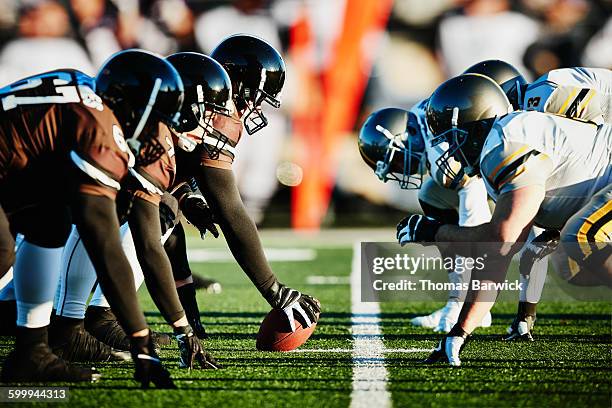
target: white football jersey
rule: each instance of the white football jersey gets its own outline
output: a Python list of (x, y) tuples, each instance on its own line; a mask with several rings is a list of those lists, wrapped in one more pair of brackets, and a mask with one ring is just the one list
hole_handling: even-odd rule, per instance
[(612, 123), (611, 115), (612, 97), (612, 71), (608, 69), (575, 67), (558, 69), (549, 72), (527, 86), (523, 100), (523, 109), (551, 113), (598, 124), (605, 122)]
[(488, 193), (495, 199), (502, 194), (527, 186), (540, 185), (545, 188), (545, 196), (535, 220), (538, 225), (547, 228), (561, 228), (569, 218), (585, 205), (595, 193), (612, 182), (612, 125), (606, 123), (600, 126), (541, 112), (513, 112), (496, 121), (485, 142), (480, 161), (480, 168)]

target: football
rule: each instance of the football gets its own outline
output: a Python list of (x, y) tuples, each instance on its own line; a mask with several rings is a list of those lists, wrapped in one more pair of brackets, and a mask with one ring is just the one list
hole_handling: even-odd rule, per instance
[(279, 351), (284, 352), (294, 350), (301, 346), (307, 341), (314, 331), (316, 327), (316, 323), (308, 327), (303, 327), (299, 320), (294, 319), (296, 331), (292, 332), (286, 316), (281, 310), (273, 309), (266, 316), (262, 322), (257, 337), (256, 346), (259, 351)]

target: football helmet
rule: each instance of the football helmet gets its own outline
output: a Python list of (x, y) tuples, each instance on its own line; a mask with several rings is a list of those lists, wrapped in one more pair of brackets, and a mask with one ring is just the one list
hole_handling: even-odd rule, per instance
[(360, 130), (358, 142), (359, 150), (363, 159), (375, 172), (379, 179), (386, 182), (391, 179), (397, 181), (402, 189), (417, 189), (421, 187), (424, 159), (425, 143), (415, 114), (399, 108), (385, 108), (374, 112), (367, 118)]
[(469, 67), (463, 74), (471, 73), (484, 75), (490, 78), (500, 86), (506, 95), (515, 110), (521, 109), (525, 90), (528, 84), (526, 80), (514, 66), (502, 60), (486, 60)]
[[(434, 136), (431, 144), (436, 145), (447, 141), (449, 148), (436, 162), (443, 174), (455, 183), (465, 175), (471, 177), (479, 174), (479, 157), (486, 138), (496, 119), (512, 111), (512, 107), (502, 89), (492, 80), (484, 75), (476, 74), (464, 74), (446, 81), (436, 89), (430, 98), (426, 110), (427, 123)], [(458, 170), (453, 164), (453, 158), (462, 165)]]
[(262, 102), (266, 102), (274, 108), (279, 108), (281, 103), (278, 97), (285, 80), (285, 64), (282, 57), (276, 49), (262, 39), (247, 34), (239, 34), (228, 37), (219, 43), (210, 55), (224, 67), (228, 73), (232, 83), (233, 97), (236, 107), (242, 114), (243, 123), (248, 134), (252, 134), (260, 130), (267, 125), (268, 121), (261, 109)]
[(96, 92), (113, 112), (121, 124), (128, 144), (136, 156), (136, 163), (141, 166), (154, 162), (165, 153), (165, 148), (153, 135), (146, 132), (142, 138), (144, 127), (152, 127), (160, 121), (171, 127), (177, 126), (183, 99), (183, 84), (179, 75), (172, 65), (153, 53), (137, 49), (131, 49), (116, 53), (107, 60), (100, 69), (95, 79)]
[[(217, 159), (221, 150), (228, 142), (228, 137), (212, 125), (215, 114), (230, 116), (233, 110), (231, 98), (233, 93), (230, 79), (226, 71), (217, 61), (203, 54), (192, 52), (182, 52), (169, 55), (166, 60), (171, 63), (178, 72), (183, 82), (185, 90), (185, 95), (178, 125), (173, 128), (179, 140), (178, 146), (188, 152), (193, 151), (198, 144), (202, 144), (211, 158)], [(199, 128), (200, 132), (192, 132)]]

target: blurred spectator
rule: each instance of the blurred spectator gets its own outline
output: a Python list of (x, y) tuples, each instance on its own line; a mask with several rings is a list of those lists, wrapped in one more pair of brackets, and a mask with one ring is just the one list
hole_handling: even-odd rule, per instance
[(101, 66), (106, 59), (116, 52), (120, 51), (121, 47), (115, 33), (116, 28), (115, 21), (107, 12), (107, 4), (106, 0), (70, 0), (70, 4), (77, 28), (93, 63), (97, 67)]
[(612, 18), (609, 18), (604, 27), (588, 42), (583, 55), (583, 65), (588, 66), (600, 67), (612, 69)]
[(56, 1), (48, 0), (32, 0), (25, 2), (21, 2), (17, 24), (19, 37), (7, 43), (0, 53), (0, 83), (4, 85), (24, 77), (59, 68), (73, 68), (78, 69), (90, 75), (94, 75), (96, 71), (84, 49), (73, 39), (69, 37), (70, 31), (69, 17), (65, 8)]
[[(554, 69), (565, 67), (582, 66), (582, 54), (590, 39), (597, 30), (602, 27), (605, 22), (603, 10), (599, 9), (595, 4), (586, 0), (549, 0), (540, 7), (544, 22), (543, 32), (541, 37), (525, 51), (524, 62), (534, 78), (538, 77)], [(612, 49), (609, 43), (607, 49)]]
[[(264, 104), (263, 108), (269, 120), (269, 125), (254, 135), (248, 135), (244, 133), (237, 147), (237, 152), (234, 168), (242, 198), (249, 213), (257, 224), (261, 223), (265, 209), (277, 188), (276, 172), (279, 161), (284, 139), (287, 132), (287, 122), (283, 115)], [(206, 53), (210, 53), (219, 42), (229, 35), (240, 33), (246, 33), (255, 35), (265, 40), (280, 51), (281, 43), (276, 22), (271, 16), (267, 9), (262, 8), (265, 2), (261, 0), (237, 0), (230, 5), (218, 7), (204, 13), (195, 22), (195, 34), (198, 45)]]
[(538, 23), (525, 15), (510, 10), (510, 2), (506, 0), (469, 0), (460, 2), (464, 4), (459, 14), (446, 16), (440, 23), (439, 30), (439, 51), (448, 76), (455, 76), (460, 74), (471, 65), (480, 61), (490, 59), (499, 59), (507, 61), (522, 72), (526, 69), (521, 62), (525, 51), (537, 38), (539, 31)]

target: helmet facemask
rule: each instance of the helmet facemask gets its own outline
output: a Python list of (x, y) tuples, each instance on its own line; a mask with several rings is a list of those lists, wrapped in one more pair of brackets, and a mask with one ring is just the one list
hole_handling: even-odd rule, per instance
[(472, 177), (479, 173), (479, 163), (480, 149), (496, 117), (477, 121), (462, 126), (466, 129), (458, 128), (459, 114), (459, 109), (454, 106), (451, 122), (451, 128), (439, 134), (432, 139), (432, 145), (436, 146), (442, 143), (448, 143), (448, 148), (435, 162), (444, 175), (451, 181), (450, 185), (453, 187), (457, 186), (461, 182), (465, 175)]
[(191, 112), (184, 115), (181, 125), (173, 129), (176, 135), (179, 140), (178, 145), (185, 151), (190, 152), (194, 150), (197, 146), (201, 144), (208, 154), (210, 158), (214, 160), (218, 159), (220, 152), (230, 140), (227, 136), (213, 125), (213, 121), (216, 115), (223, 115), (231, 118), (231, 110), (223, 106), (211, 103), (200, 102), (191, 104)]
[(245, 129), (250, 136), (268, 125), (268, 120), (265, 116), (262, 109), (262, 105), (265, 101), (267, 103), (276, 109), (280, 108), (282, 102), (274, 96), (263, 90), (266, 79), (266, 71), (262, 70), (260, 83), (258, 88), (254, 90), (248, 88), (244, 89), (243, 94), (244, 111), (242, 118)]
[[(376, 164), (375, 174), (384, 182), (391, 180), (397, 181), (402, 189), (420, 189), (422, 182), (422, 175), (423, 171), (422, 167), (424, 151), (424, 143), (415, 143), (414, 138), (419, 135), (412, 135), (407, 132), (400, 134), (394, 135), (387, 129), (380, 125), (376, 125), (376, 130), (383, 134), (389, 141), (389, 143), (383, 160), (379, 160)], [(394, 166), (394, 160), (401, 159), (401, 173)]]

